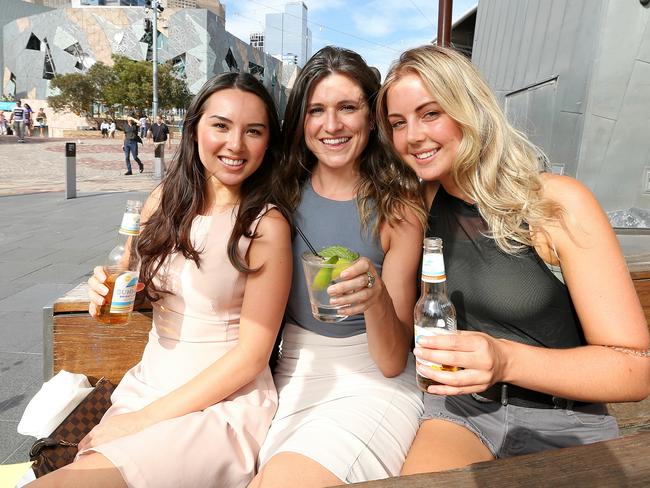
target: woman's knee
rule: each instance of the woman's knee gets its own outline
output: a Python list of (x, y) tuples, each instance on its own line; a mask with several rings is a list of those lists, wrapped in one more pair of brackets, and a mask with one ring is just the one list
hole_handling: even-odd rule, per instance
[(287, 452), (283, 452), (273, 456), (262, 468), (258, 474), (248, 487), (251, 488), (277, 488), (289, 486), (300, 486), (306, 488), (314, 488), (340, 485), (344, 483), (330, 471), (319, 463), (308, 457), (297, 453)]
[(85, 455), (75, 462), (46, 475), (29, 484), (28, 487), (38, 488), (55, 487), (64, 486), (72, 488), (93, 486), (99, 488), (119, 488), (127, 486), (118, 468), (103, 455), (99, 453), (93, 452), (93, 453)]
[(447, 420), (433, 419), (423, 422), (410, 449), (401, 472), (402, 475), (439, 471), (461, 467), (477, 462), (494, 460), (493, 454), (472, 431), (463, 426)]

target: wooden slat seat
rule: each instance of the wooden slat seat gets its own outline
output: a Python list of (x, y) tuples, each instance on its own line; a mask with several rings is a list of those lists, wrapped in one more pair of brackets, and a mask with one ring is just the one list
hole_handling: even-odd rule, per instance
[[(475, 464), (464, 468), (444, 472), (393, 478), (354, 485), (363, 488), (394, 488), (514, 486), (569, 486), (573, 488), (599, 486), (650, 486), (650, 398), (640, 402), (609, 404), (610, 412), (617, 417), (623, 437), (616, 440)], [(62, 369), (72, 372), (86, 374), (93, 383), (103, 375), (116, 385), (127, 370), (139, 361), (151, 326), (152, 314), (150, 304), (146, 303), (136, 309), (129, 324), (122, 326), (100, 324), (88, 315), (87, 283), (76, 287), (44, 310), (44, 378), (48, 379)], [(629, 257), (628, 266), (648, 322), (650, 322), (650, 254)]]

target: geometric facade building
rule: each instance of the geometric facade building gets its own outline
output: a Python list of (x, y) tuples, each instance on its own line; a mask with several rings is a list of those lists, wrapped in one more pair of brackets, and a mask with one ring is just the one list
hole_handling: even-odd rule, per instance
[[(3, 29), (4, 61), (5, 67), (2, 79), (2, 91), (15, 94), (16, 98), (32, 98), (45, 99), (49, 94), (49, 81), (55, 74), (80, 73), (99, 61), (111, 66), (111, 54), (116, 53), (135, 60), (147, 60), (149, 47), (142, 39), (145, 32), (145, 18), (150, 18), (142, 7), (129, 8), (59, 8), (40, 14), (21, 18), (6, 24)], [(225, 30), (223, 18), (206, 9), (180, 9), (168, 8), (158, 17), (158, 59), (160, 63), (171, 61), (177, 70), (185, 79), (191, 93), (196, 93), (211, 76), (228, 71), (242, 71), (254, 73), (264, 84), (278, 102), (282, 103), (283, 93), (279, 81), (282, 77), (282, 62), (250, 46)]]
[(305, 4), (301, 1), (285, 3), (285, 11), (281, 13), (266, 14), (265, 19), (264, 44), (264, 51), (280, 59), (289, 59), (294, 60), (298, 66), (302, 67), (311, 56), (312, 33), (308, 26), (308, 10)]
[[(0, 80), (3, 76), (4, 71), (4, 65), (2, 43), (2, 32), (4, 25), (23, 17), (45, 12), (49, 11), (52, 9), (42, 5), (24, 2), (19, 0), (0, 0)], [(0, 94), (4, 93), (3, 91), (4, 85), (0, 85)]]

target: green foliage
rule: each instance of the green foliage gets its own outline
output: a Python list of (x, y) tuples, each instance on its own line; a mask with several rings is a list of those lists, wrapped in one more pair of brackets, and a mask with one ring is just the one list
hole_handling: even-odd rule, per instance
[(167, 63), (159, 66), (158, 71), (158, 99), (160, 109), (164, 110), (189, 106), (192, 96), (184, 80), (177, 78), (174, 74), (173, 69), (171, 64)]
[[(94, 102), (100, 102), (108, 107), (121, 106), (131, 110), (151, 109), (153, 89), (153, 65), (146, 61), (135, 61), (121, 55), (112, 55), (113, 67), (97, 62), (87, 72), (57, 75), (53, 78), (50, 86), (59, 93), (48, 98), (48, 103), (55, 111), (68, 110), (79, 115), (90, 114)], [(189, 104), (191, 97), (185, 81), (174, 77), (170, 64), (163, 64), (158, 66), (158, 94), (160, 110), (185, 107)]]
[(90, 80), (86, 75), (78, 73), (69, 73), (71, 74), (57, 75), (51, 80), (50, 87), (53, 89), (58, 90), (59, 94), (48, 97), (48, 105), (56, 111), (67, 110), (79, 115), (91, 112), (93, 102), (96, 98), (96, 92)]

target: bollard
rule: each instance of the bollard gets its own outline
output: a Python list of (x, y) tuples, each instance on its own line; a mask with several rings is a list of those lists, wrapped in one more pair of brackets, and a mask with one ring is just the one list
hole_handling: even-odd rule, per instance
[(72, 142), (68, 142), (65, 144), (66, 162), (66, 199), (76, 198), (76, 143)]
[(158, 144), (154, 143), (154, 174), (155, 178), (162, 180), (164, 176), (165, 171), (164, 160), (164, 143)]

